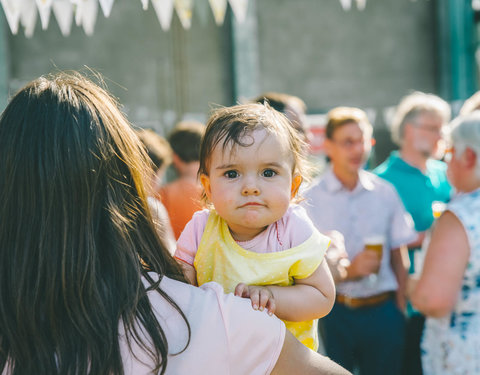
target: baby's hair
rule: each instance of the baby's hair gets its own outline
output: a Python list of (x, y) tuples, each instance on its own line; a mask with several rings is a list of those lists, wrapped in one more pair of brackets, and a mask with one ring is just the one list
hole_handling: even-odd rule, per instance
[(231, 144), (243, 147), (248, 147), (252, 145), (252, 142), (245, 141), (244, 136), (248, 135), (257, 130), (265, 129), (270, 134), (279, 137), (281, 141), (286, 143), (291, 151), (293, 159), (293, 166), (292, 173), (297, 173), (301, 175), (303, 180), (310, 181), (311, 169), (304, 152), (306, 145), (294, 128), (289, 124), (288, 120), (284, 115), (270, 107), (268, 103), (262, 104), (250, 103), (247, 104), (221, 108), (213, 112), (207, 123), (205, 133), (200, 148), (200, 161), (199, 174), (209, 175), (209, 169), (211, 156), (214, 149), (219, 145), (225, 150), (227, 146)]

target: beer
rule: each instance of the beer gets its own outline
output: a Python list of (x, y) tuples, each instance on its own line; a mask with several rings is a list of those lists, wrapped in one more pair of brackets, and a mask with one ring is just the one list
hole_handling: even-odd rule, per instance
[(434, 219), (435, 219), (439, 218), (445, 209), (446, 208), (446, 204), (443, 202), (439, 201), (435, 201), (433, 202), (432, 203), (432, 210)]
[[(364, 245), (366, 250), (376, 252), (376, 253), (381, 261), (381, 259), (383, 254), (384, 241), (384, 237), (382, 236), (371, 236), (364, 239)], [(380, 266), (376, 271), (376, 273), (378, 273)]]

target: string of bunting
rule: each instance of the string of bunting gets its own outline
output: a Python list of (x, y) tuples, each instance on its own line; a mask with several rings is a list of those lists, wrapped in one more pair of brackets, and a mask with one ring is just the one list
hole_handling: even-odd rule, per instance
[[(44, 31), (48, 28), (52, 12), (64, 37), (69, 35), (73, 24), (82, 28), (87, 35), (93, 35), (96, 22), (100, 7), (105, 17), (109, 18), (115, 0), (0, 0), (10, 29), (13, 34), (17, 34), (20, 28), (23, 28), (25, 36), (29, 39), (34, 34), (37, 18), (40, 18), (41, 26)], [(238, 23), (243, 23), (246, 17), (248, 5), (248, 0), (136, 0), (143, 9), (147, 10), (150, 4), (154, 9), (163, 31), (169, 30), (174, 12), (176, 12), (183, 28), (190, 29), (194, 8), (200, 14), (205, 15), (204, 9), (210, 7), (217, 25), (223, 25), (228, 3)]]
[[(0, 0), (10, 29), (13, 34), (17, 34), (20, 27), (23, 27), (25, 36), (29, 38), (33, 36), (38, 14), (40, 19), (43, 31), (48, 28), (51, 13), (53, 12), (62, 34), (68, 37), (74, 22), (77, 26), (82, 27), (87, 35), (93, 35), (99, 6), (105, 17), (109, 17), (115, 0)], [(183, 28), (187, 29), (191, 27), (192, 17), (194, 9), (202, 19), (206, 19), (205, 9), (210, 7), (215, 21), (218, 26), (223, 24), (228, 4), (229, 4), (238, 23), (243, 23), (246, 17), (248, 5), (248, 0), (134, 0), (140, 1), (142, 8), (146, 11), (151, 3), (160, 23), (161, 28), (165, 31), (169, 30), (174, 12), (176, 12)], [(357, 10), (362, 11), (366, 8), (367, 0), (339, 0), (342, 9), (349, 12), (355, 4)], [(474, 10), (480, 10), (480, 0), (472, 0), (472, 6)], [(409, 0), (415, 2), (418, 0)]]

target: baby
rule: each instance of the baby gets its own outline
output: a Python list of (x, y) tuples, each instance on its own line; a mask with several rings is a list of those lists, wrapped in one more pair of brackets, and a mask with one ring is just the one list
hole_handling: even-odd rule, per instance
[(318, 345), (316, 320), (328, 314), (334, 304), (335, 292), (334, 283), (324, 257), (330, 241), (316, 230), (303, 208), (293, 203), (307, 169), (302, 151), (304, 144), (295, 130), (284, 116), (267, 105), (249, 104), (218, 109), (209, 119), (201, 147), (199, 176), (204, 189), (205, 198), (213, 207), (197, 212), (186, 226), (178, 241), (175, 256), (181, 263), (191, 283), (201, 285), (212, 280), (221, 284), (226, 292), (250, 299), (254, 309), (265, 310), (284, 320), (288, 329), (305, 345), (315, 351)]

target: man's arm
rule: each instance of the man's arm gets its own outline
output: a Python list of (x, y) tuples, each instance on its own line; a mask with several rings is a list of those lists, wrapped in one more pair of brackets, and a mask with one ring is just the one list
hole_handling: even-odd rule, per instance
[(396, 296), (396, 301), (398, 308), (402, 311), (404, 311), (406, 307), (406, 288), (408, 276), (409, 263), (408, 252), (407, 246), (402, 246), (399, 248), (391, 250), (391, 255), (390, 262), (392, 269), (396, 277), (398, 285)]

